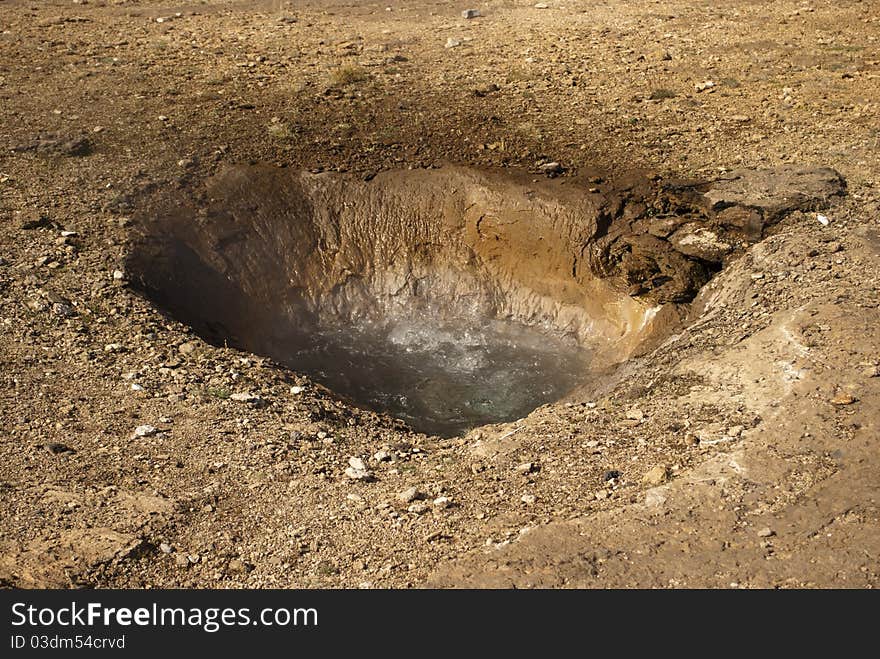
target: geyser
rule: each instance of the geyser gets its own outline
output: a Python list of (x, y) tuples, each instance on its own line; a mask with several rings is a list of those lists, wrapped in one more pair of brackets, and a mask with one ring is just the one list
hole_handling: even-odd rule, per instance
[[(518, 419), (542, 404), (557, 400), (590, 378), (590, 374), (626, 358), (650, 332), (657, 303), (690, 296), (708, 278), (706, 264), (675, 252), (660, 238), (627, 243), (617, 226), (629, 227), (645, 214), (653, 186), (646, 178), (619, 187), (583, 185), (453, 168), (384, 173), (367, 182), (350, 175), (309, 173), (267, 166), (236, 166), (210, 178), (203, 187), (146, 206), (141, 212), (142, 232), (127, 263), (132, 279), (153, 301), (208, 340), (250, 350), (315, 379), (355, 404), (402, 418), (417, 430), (449, 436), (476, 425)], [(637, 299), (630, 296), (633, 281), (652, 294)]]

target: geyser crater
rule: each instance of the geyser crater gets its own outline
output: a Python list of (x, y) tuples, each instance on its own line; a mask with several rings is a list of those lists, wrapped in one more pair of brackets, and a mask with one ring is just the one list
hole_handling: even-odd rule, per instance
[[(662, 185), (637, 174), (613, 182), (537, 181), (527, 176), (475, 171), (459, 167), (381, 173), (368, 183), (351, 175), (315, 174), (268, 166), (234, 166), (210, 178), (202, 187), (146, 204), (139, 213), (142, 229), (126, 264), (135, 286), (162, 308), (210, 341), (262, 354), (321, 383), (357, 405), (403, 419), (415, 430), (449, 436), (478, 425), (514, 420), (565, 395), (632, 354), (647, 339), (655, 340), (727, 257), (760, 237), (771, 216), (758, 204), (736, 205), (709, 184)], [(826, 183), (838, 175), (822, 169)]]

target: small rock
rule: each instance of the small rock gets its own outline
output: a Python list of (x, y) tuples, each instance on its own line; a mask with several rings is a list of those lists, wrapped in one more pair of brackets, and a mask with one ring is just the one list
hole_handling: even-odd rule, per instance
[(254, 566), (239, 559), (233, 559), (228, 562), (227, 570), (231, 573), (243, 573), (252, 571), (254, 568)]
[(194, 342), (185, 342), (178, 346), (178, 350), (181, 354), (185, 354), (185, 355), (193, 353), (196, 349), (198, 345)]
[(173, 549), (171, 545), (167, 543), (161, 543), (159, 546), (160, 551), (165, 554), (171, 554), (173, 550)]
[(521, 497), (521, 501), (527, 505), (531, 505), (535, 503), (537, 498), (533, 495), (529, 494), (526, 494)]
[(645, 417), (645, 415), (641, 409), (637, 407), (633, 407), (626, 411), (626, 418), (632, 420), (638, 421), (642, 421)]
[(875, 365), (871, 366), (867, 366), (862, 372), (863, 375), (870, 378), (876, 377), (880, 377), (880, 366)]
[(734, 250), (734, 246), (725, 240), (717, 233), (701, 226), (697, 223), (687, 223), (672, 234), (668, 240), (677, 250), (686, 255), (715, 263), (720, 263), (726, 255)]
[(445, 43), (445, 48), (449, 49), (457, 47), (461, 45), (461, 41), (450, 36)]
[(200, 562), (201, 560), (201, 556), (197, 554), (191, 554), (187, 556), (187, 560), (192, 564), (196, 564)]
[(764, 538), (771, 537), (776, 535), (775, 531), (768, 527), (765, 527), (757, 532), (758, 537)]
[(604, 472), (602, 480), (607, 482), (608, 481), (620, 478), (621, 474), (618, 470), (608, 470)]
[(695, 91), (700, 92), (712, 89), (717, 85), (713, 82), (715, 81), (707, 80), (706, 81), (699, 83), (695, 85)]
[(418, 499), (422, 498), (422, 496), (415, 486), (402, 491), (397, 494), (397, 499), (402, 503), (407, 504), (412, 502)]
[(445, 496), (441, 496), (433, 499), (433, 506), (438, 509), (442, 510), (447, 508), (451, 506), (452, 502), (450, 498)]
[(852, 395), (845, 391), (841, 391), (836, 394), (831, 400), (832, 404), (840, 406), (844, 406), (853, 404), (859, 400)]
[(125, 276), (123, 271), (118, 269), (113, 271), (112, 275), (113, 279), (117, 281), (120, 281), (124, 280)]
[(290, 388), (290, 393), (294, 395), (298, 395), (302, 393), (305, 389), (304, 387), (300, 386), (293, 386), (291, 387)]
[(539, 165), (538, 169), (544, 174), (552, 177), (562, 173), (564, 169), (560, 163), (554, 161)]
[(259, 395), (248, 392), (239, 392), (231, 395), (230, 399), (237, 402), (243, 402), (255, 407), (263, 407), (267, 402)]
[(533, 8), (542, 9), (546, 9), (550, 6), (546, 3), (536, 3)]
[(668, 477), (668, 471), (665, 465), (657, 465), (643, 475), (642, 482), (647, 485), (654, 486), (660, 485), (666, 481)]
[(353, 480), (367, 480), (371, 478), (371, 474), (363, 460), (360, 458), (352, 457), (348, 459), (349, 466), (345, 471), (346, 475)]
[(377, 462), (381, 462), (390, 461), (392, 458), (392, 454), (387, 451), (383, 450), (379, 450), (373, 455), (373, 459)]
[(75, 451), (71, 448), (64, 444), (57, 442), (48, 442), (42, 446), (43, 448), (53, 455), (57, 455), (67, 453), (74, 453)]
[(72, 306), (66, 303), (59, 302), (52, 305), (52, 310), (54, 314), (64, 318), (68, 318), (72, 317), (76, 315), (74, 310)]
[(408, 512), (421, 515), (428, 511), (428, 505), (421, 503), (414, 503), (407, 508)]
[(151, 425), (145, 424), (136, 427), (134, 431), (134, 437), (146, 437), (154, 435), (158, 432), (158, 429)]
[(737, 438), (741, 436), (745, 429), (743, 425), (735, 425), (728, 428), (727, 435), (733, 438)]
[(533, 473), (531, 472), (536, 471), (536, 467), (534, 463), (530, 462), (526, 462), (516, 466), (514, 469), (517, 473), (526, 474)]
[(480, 10), (476, 9), (465, 9), (461, 14), (464, 19), (471, 19), (476, 18), (481, 16)]

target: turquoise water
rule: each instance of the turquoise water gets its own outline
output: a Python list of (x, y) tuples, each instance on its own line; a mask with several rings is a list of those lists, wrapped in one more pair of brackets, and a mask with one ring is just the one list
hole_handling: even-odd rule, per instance
[(520, 419), (537, 407), (563, 397), (583, 380), (589, 364), (588, 354), (573, 342), (518, 323), (494, 320), (458, 322), (448, 319), (426, 317), (316, 329), (306, 340), (301, 335), (277, 344), (274, 357), (294, 370), (304, 373), (360, 406), (400, 418), (417, 431), (452, 437), (478, 425)]

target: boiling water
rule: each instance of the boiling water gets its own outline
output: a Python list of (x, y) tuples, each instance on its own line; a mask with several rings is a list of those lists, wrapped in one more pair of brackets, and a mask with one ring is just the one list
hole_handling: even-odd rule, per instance
[(459, 322), (430, 317), (318, 329), (306, 341), (300, 336), (279, 343), (283, 353), (275, 355), (283, 363), (300, 372), (306, 373), (335, 392), (364, 407), (400, 418), (418, 431), (451, 437), (475, 426), (521, 418), (542, 404), (559, 399), (573, 389), (585, 376), (589, 356), (572, 341), (566, 340), (517, 323), (494, 320)]

